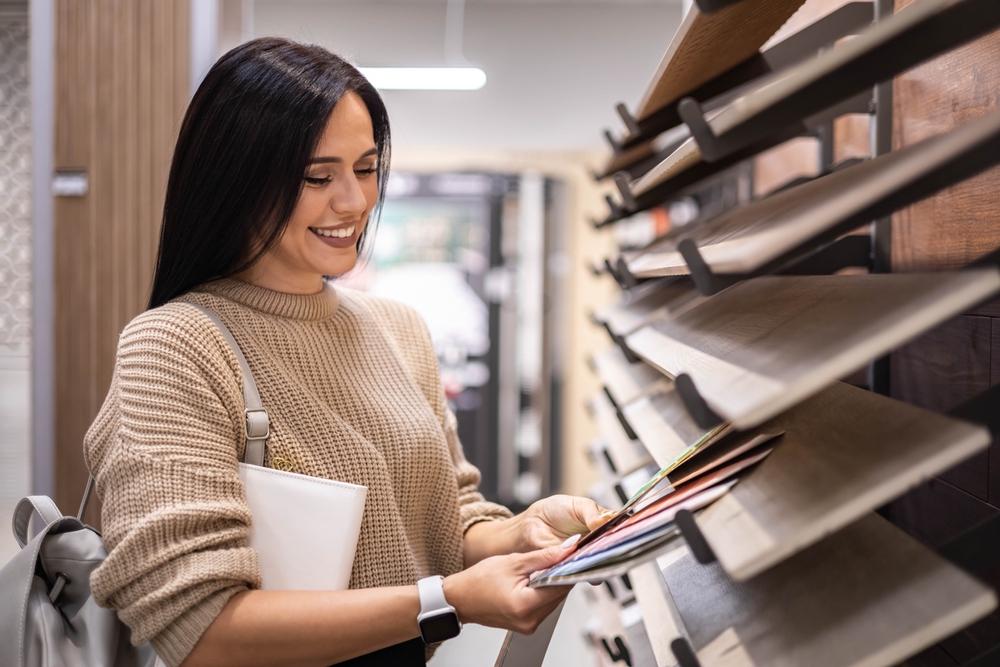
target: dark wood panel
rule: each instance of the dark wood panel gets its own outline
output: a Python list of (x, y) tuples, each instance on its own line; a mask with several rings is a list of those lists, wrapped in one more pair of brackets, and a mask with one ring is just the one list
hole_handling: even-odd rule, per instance
[[(890, 365), (891, 379), (890, 384), (893, 397), (938, 412), (945, 412), (988, 388), (990, 384), (990, 352), (992, 328), (990, 318), (965, 316), (953, 319), (894, 353)], [(989, 495), (989, 454), (984, 451), (940, 476), (945, 480), (985, 501)]]
[[(82, 439), (106, 395), (113, 369), (118, 335), (128, 321), (144, 309), (153, 269), (167, 175), (175, 138), (189, 95), (189, 3), (184, 0), (154, 0), (138, 3), (97, 0), (85, 3), (63, 0), (56, 2), (56, 169), (85, 169), (89, 178), (89, 193), (83, 198), (58, 198), (55, 203), (56, 363), (56, 500), (64, 510), (76, 507), (87, 479), (82, 457)], [(97, 522), (96, 508), (87, 520)]]
[[(989, 452), (989, 502), (994, 506), (1000, 508), (1000, 438), (996, 438)], [(991, 369), (990, 382), (991, 386), (1000, 383), (1000, 319), (991, 319), (992, 331), (991, 358)]]
[(915, 538), (932, 548), (937, 548), (987, 519), (1000, 513), (998, 509), (940, 479), (932, 479), (884, 507), (880, 513)]

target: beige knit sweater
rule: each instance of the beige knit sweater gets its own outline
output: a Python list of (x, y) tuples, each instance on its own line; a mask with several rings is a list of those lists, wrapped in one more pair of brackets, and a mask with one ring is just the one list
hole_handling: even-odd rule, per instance
[(436, 358), (425, 325), (414, 311), (402, 305), (331, 286), (318, 295), (290, 295), (224, 279), (135, 318), (121, 335), (114, 378), (107, 398), (85, 441), (85, 455), (103, 505), (103, 533), (110, 555), (91, 577), (97, 603), (116, 609), (137, 643), (149, 640), (169, 666), (178, 666), (233, 594), (261, 584), (256, 553), (247, 546), (249, 515), (237, 469), (243, 448), (243, 403), (238, 362), (215, 326), (187, 301), (214, 310), (232, 331), (251, 367), (270, 418), (269, 457), (291, 460), (295, 472), (363, 485), (369, 489), (351, 580), (351, 588), (409, 585), (431, 574), (447, 575), (462, 569), (462, 535), (476, 521), (509, 517), (507, 509), (485, 502), (477, 490), (479, 472), (464, 459), (453, 416), (444, 400)]

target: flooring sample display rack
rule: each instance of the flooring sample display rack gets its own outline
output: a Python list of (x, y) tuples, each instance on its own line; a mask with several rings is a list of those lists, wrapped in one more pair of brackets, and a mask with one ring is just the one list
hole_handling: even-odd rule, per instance
[[(879, 388), (877, 357), (1000, 294), (1000, 252), (955, 272), (889, 275), (828, 275), (847, 265), (883, 271), (875, 256), (885, 252), (881, 222), (865, 235), (844, 234), (1000, 162), (1000, 115), (969, 121), (950, 133), (887, 155), (891, 117), (884, 86), (871, 84), (1000, 27), (1000, 5), (982, 0), (917, 0), (885, 24), (887, 1), (852, 3), (824, 19), (850, 34), (875, 18), (873, 30), (821, 55), (800, 50), (777, 74), (761, 53), (701, 83), (685, 104), (649, 105), (657, 84), (648, 88), (635, 116), (618, 106), (628, 132), (620, 139), (610, 137), (620, 159), (630, 150), (637, 160), (616, 162), (629, 173), (616, 179), (624, 198), (610, 218), (626, 216), (667, 192), (690, 192), (702, 178), (809, 129), (806, 116), (846, 102), (863, 88), (872, 103), (872, 160), (836, 166), (826, 150), (818, 178), (802, 178), (753, 203), (656, 240), (649, 248), (608, 259), (607, 268), (623, 288), (623, 298), (593, 316), (617, 345), (595, 356), (594, 365), (617, 421), (660, 467), (716, 425), (726, 421), (737, 430), (725, 438), (748, 438), (759, 430), (783, 431), (772, 452), (721, 500), (698, 514), (680, 513), (677, 522), (687, 546), (631, 570), (656, 666), (791, 665), (890, 665), (906, 659), (996, 609), (997, 593), (973, 578), (996, 563), (983, 563), (983, 549), (1000, 548), (1000, 519), (968, 532), (934, 554), (871, 512), (983, 449), (1000, 433), (1000, 386), (945, 417), (836, 381), (871, 362), (870, 383)], [(695, 147), (704, 171), (660, 190), (669, 179), (635, 191), (636, 182), (685, 144)], [(770, 0), (704, 0), (692, 11), (703, 21), (710, 11), (761, 10)], [(680, 81), (667, 57), (653, 81)], [(694, 18), (689, 15), (676, 40), (690, 39)], [(984, 666), (999, 656), (994, 649), (979, 660)], [(683, 120), (670, 138), (653, 141)], [(826, 131), (833, 112), (816, 124)]]

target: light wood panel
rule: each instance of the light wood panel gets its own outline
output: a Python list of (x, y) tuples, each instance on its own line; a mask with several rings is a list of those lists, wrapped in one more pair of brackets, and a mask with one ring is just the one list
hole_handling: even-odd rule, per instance
[(645, 324), (652, 318), (673, 308), (679, 307), (698, 294), (689, 280), (674, 280), (672, 281), (648, 281), (622, 294), (619, 300), (614, 304), (596, 312), (594, 317), (597, 322), (605, 325), (612, 334), (622, 336), (630, 334)]
[(780, 413), (879, 356), (1000, 291), (1000, 270), (992, 269), (935, 274), (832, 276), (770, 276), (744, 281), (666, 321), (657, 321), (626, 338), (631, 350), (671, 377), (687, 372), (710, 406), (738, 429), (751, 428)]
[[(718, 564), (700, 565), (689, 555), (666, 568), (663, 576), (703, 667), (766, 665), (770, 667), (847, 667), (851, 666), (880, 667), (895, 664), (995, 609), (996, 594), (922, 546), (873, 513), (773, 569), (743, 584), (731, 581)], [(745, 657), (742, 662), (734, 660), (739, 653)]]
[(766, 460), (743, 478), (732, 491), (696, 518), (701, 529), (726, 572), (739, 582), (750, 579), (777, 563), (843, 527), (913, 487), (989, 446), (991, 438), (986, 430), (838, 382), (817, 395), (767, 423), (764, 429), (785, 431)]
[(623, 414), (628, 422), (660, 468), (665, 467), (706, 434), (707, 430), (700, 427), (694, 422), (671, 381), (668, 386), (637, 400), (623, 408)]
[[(113, 369), (118, 335), (128, 321), (144, 309), (152, 275), (168, 170), (176, 134), (189, 96), (189, 2), (185, 0), (153, 0), (134, 2), (57, 0), (56, 5), (56, 112), (55, 169), (84, 169), (89, 177), (89, 193), (82, 198), (57, 198), (55, 205), (56, 363), (56, 499), (62, 509), (76, 508), (88, 476), (82, 460), (82, 439), (107, 393)], [(96, 524), (96, 510), (88, 517)]]
[(705, 15), (692, 4), (671, 42), (652, 80), (637, 106), (636, 117), (642, 120), (754, 55), (760, 48), (794, 13), (805, 0), (751, 0), (734, 4), (717, 12)]
[[(862, 224), (877, 215), (868, 215), (888, 201), (903, 205), (932, 191), (924, 183), (945, 173), (947, 178), (961, 178), (963, 173), (1000, 160), (1000, 112), (995, 112), (950, 132), (831, 174), (727, 213), (685, 234), (699, 246), (703, 258), (714, 273), (735, 274), (752, 272), (813, 239), (830, 233), (846, 223)], [(676, 238), (666, 238), (628, 261), (629, 271), (638, 276), (674, 275), (689, 273), (684, 259), (676, 249)]]
[[(657, 561), (650, 561), (630, 570), (628, 574), (637, 603), (640, 607), (648, 638), (658, 667), (675, 667), (678, 663), (670, 647), (672, 641), (681, 636), (677, 614)], [(687, 550), (677, 550), (682, 553)]]
[(602, 392), (592, 397), (590, 403), (591, 412), (596, 423), (600, 434), (618, 475), (627, 475), (652, 461), (640, 442), (631, 440), (625, 431), (617, 416), (617, 412), (606, 395)]
[(644, 362), (629, 363), (619, 346), (613, 346), (594, 354), (593, 363), (598, 376), (618, 406), (623, 407), (659, 386), (667, 386), (669, 382), (664, 375)]

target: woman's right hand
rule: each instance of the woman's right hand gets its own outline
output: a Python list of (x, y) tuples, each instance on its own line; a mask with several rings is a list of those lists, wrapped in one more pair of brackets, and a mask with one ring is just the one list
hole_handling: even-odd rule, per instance
[(445, 597), (456, 610), (461, 621), (510, 630), (527, 635), (532, 634), (542, 622), (561, 603), (573, 586), (529, 588), (527, 584), (530, 574), (556, 564), (564, 559), (571, 544), (566, 547), (559, 545), (531, 552), (490, 557), (463, 571), (445, 578), (444, 583)]

